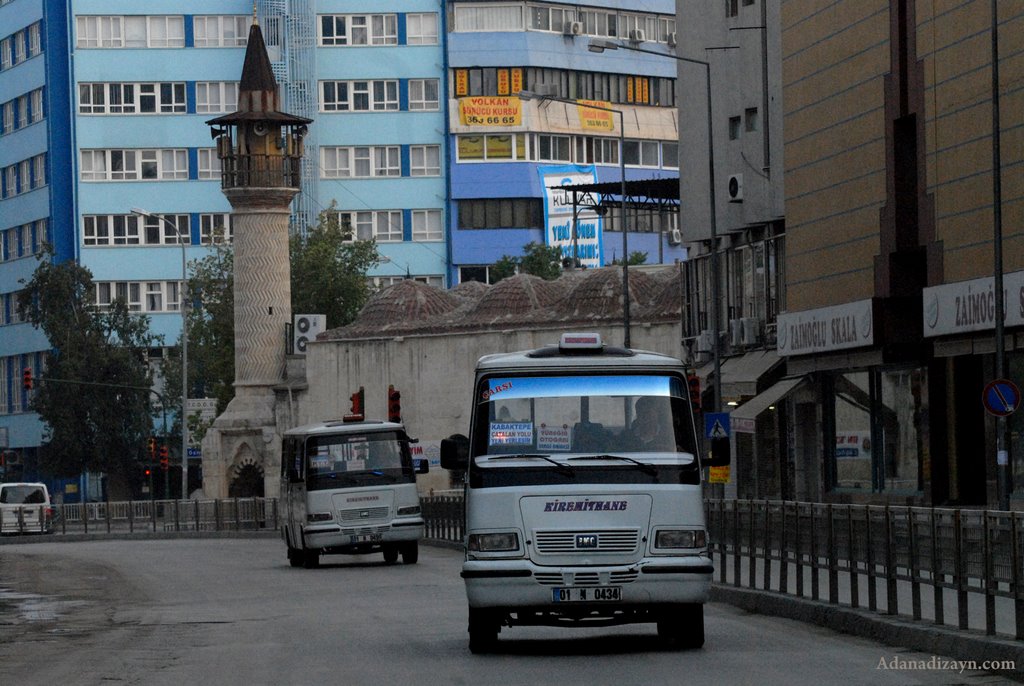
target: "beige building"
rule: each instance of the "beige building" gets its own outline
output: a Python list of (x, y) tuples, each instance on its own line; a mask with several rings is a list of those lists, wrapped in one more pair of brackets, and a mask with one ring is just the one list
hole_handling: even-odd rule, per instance
[[(826, 3), (810, 1), (781, 3), (781, 55), (786, 201), (786, 306), (778, 320), (778, 349), (794, 382), (789, 423), (784, 429), (781, 467), (804, 466), (819, 457), (822, 499), (996, 506), (996, 423), (982, 405), (983, 388), (995, 378), (994, 300), (995, 207), (1001, 210), (1006, 301), (1006, 372), (1019, 386), (1024, 378), (1024, 194), (1021, 78), (1024, 74), (1024, 2), (998, 2), (999, 83), (994, 89), (991, 3), (924, 3), (899, 0), (853, 0)], [(1018, 495), (1024, 496), (1024, 422), (1018, 413), (1010, 417), (1007, 441)], [(993, 101), (1000, 101), (1000, 169), (994, 176)]]

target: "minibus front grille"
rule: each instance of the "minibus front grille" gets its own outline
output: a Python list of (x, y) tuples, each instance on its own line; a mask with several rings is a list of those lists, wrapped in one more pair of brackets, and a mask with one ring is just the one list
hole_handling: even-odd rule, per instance
[(378, 520), (385, 520), (389, 518), (390, 512), (390, 508), (386, 506), (381, 507), (347, 509), (338, 511), (338, 518), (341, 523), (346, 524), (361, 522), (368, 522)]
[[(606, 553), (631, 553), (637, 550), (640, 536), (638, 530), (590, 530), (586, 531), (536, 531), (534, 535), (535, 548), (539, 554), (558, 554), (591, 552)], [(591, 537), (596, 537), (595, 543)]]

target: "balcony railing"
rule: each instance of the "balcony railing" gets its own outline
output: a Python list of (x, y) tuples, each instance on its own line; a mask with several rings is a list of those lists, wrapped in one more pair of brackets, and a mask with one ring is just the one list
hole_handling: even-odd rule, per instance
[(221, 169), (222, 189), (244, 188), (299, 188), (301, 181), (301, 157), (296, 156), (232, 154), (221, 159)]

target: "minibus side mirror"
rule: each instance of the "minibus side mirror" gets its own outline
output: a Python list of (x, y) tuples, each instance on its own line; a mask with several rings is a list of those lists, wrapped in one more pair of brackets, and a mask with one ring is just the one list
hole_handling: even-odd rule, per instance
[(717, 438), (715, 439), (710, 439), (710, 451), (709, 455), (705, 460), (703, 466), (714, 467), (728, 466), (731, 461), (731, 447), (729, 438)]
[(414, 470), (416, 474), (425, 474), (429, 473), (429, 463), (428, 459), (424, 458), (414, 459)]
[(446, 439), (442, 439), (440, 450), (440, 458), (442, 468), (450, 470), (466, 470), (468, 466), (469, 446), (469, 441), (467, 437), (458, 434)]

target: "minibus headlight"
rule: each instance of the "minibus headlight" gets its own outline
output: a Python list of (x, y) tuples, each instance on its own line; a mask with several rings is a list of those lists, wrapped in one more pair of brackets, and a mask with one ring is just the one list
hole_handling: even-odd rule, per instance
[(670, 529), (658, 531), (655, 540), (655, 547), (661, 549), (687, 549), (702, 548), (706, 547), (706, 532), (703, 530), (691, 530)]
[(329, 521), (333, 518), (331, 513), (311, 513), (307, 515), (307, 522), (311, 523)]
[(417, 515), (421, 513), (421, 507), (418, 505), (414, 506), (409, 506), (399, 507), (397, 511), (398, 516), (408, 516)]
[(518, 536), (516, 532), (501, 532), (497, 533), (470, 534), (468, 538), (467, 545), (469, 551), (480, 552), (506, 552), (518, 550)]

